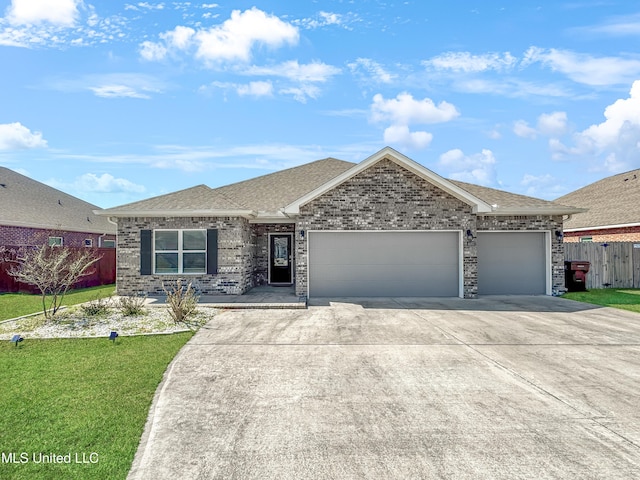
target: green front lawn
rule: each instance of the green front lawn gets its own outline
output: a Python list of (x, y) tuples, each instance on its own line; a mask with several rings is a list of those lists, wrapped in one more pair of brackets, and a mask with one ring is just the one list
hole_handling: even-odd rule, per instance
[[(0, 428), (0, 479), (122, 479), (126, 478), (139, 442), (153, 396), (167, 366), (193, 333), (169, 335), (121, 337), (114, 343), (105, 338), (87, 339), (26, 340), (17, 347), (8, 341), (0, 343)], [(42, 455), (61, 455), (62, 463), (36, 463)]]
[(563, 298), (567, 298), (572, 300), (604, 306), (622, 309), (640, 313), (640, 289), (621, 289), (609, 288), (607, 289), (594, 289), (584, 292), (570, 292), (563, 295)]
[[(0, 321), (18, 317), (33, 313), (42, 312), (42, 301), (40, 295), (22, 294), (7, 293), (5, 294), (0, 294)], [(107, 297), (114, 294), (115, 290), (115, 285), (108, 285), (70, 291), (64, 298), (63, 304), (68, 306), (86, 302), (99, 298)]]

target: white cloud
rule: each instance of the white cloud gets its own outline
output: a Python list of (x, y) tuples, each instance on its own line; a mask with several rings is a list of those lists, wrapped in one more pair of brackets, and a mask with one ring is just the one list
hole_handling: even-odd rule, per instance
[(299, 64), (298, 61), (288, 61), (277, 65), (267, 66), (257, 66), (253, 65), (238, 72), (244, 75), (255, 76), (269, 76), (280, 77), (295, 83), (292, 85), (283, 85), (278, 89), (279, 93), (286, 95), (292, 95), (297, 102), (305, 103), (310, 98), (316, 99), (320, 94), (320, 88), (315, 84), (328, 82), (332, 77), (341, 73), (339, 68), (320, 62), (315, 61), (308, 64)]
[(141, 193), (145, 191), (145, 187), (134, 183), (124, 178), (117, 178), (107, 173), (105, 173), (99, 176), (92, 173), (87, 173), (77, 178), (72, 186), (77, 190), (85, 192), (90, 192), (111, 193), (120, 192)]
[(92, 5), (79, 0), (14, 0), (12, 6), (7, 9), (5, 18), (0, 19), (0, 45), (29, 48), (36, 47), (52, 47), (83, 46), (99, 44), (115, 41), (124, 38), (127, 33), (129, 20), (122, 15), (118, 14), (106, 17), (99, 17)]
[(527, 122), (523, 120), (519, 120), (514, 123), (513, 131), (516, 135), (523, 138), (530, 138), (535, 139), (537, 135), (537, 131), (533, 128), (529, 126)]
[(525, 54), (521, 63), (522, 67), (535, 63), (540, 63), (552, 69), (566, 75), (575, 82), (593, 86), (611, 85), (629, 83), (640, 76), (640, 60), (635, 58), (611, 57), (595, 57), (566, 50), (550, 49), (544, 49), (537, 47), (530, 47)]
[(516, 65), (517, 59), (508, 52), (502, 53), (488, 53), (480, 55), (474, 55), (469, 52), (448, 52), (423, 62), (424, 65), (433, 67), (438, 70), (447, 70), (466, 73), (477, 72), (481, 72), (490, 70), (499, 71), (510, 70)]
[(520, 183), (526, 188), (525, 193), (527, 195), (539, 198), (557, 198), (567, 191), (566, 183), (549, 174), (537, 175), (525, 174)]
[(315, 18), (306, 18), (293, 22), (305, 29), (314, 29), (332, 25), (346, 27), (346, 19), (344, 15), (330, 12), (320, 11)]
[(592, 25), (570, 29), (571, 34), (575, 32), (588, 35), (601, 34), (619, 37), (624, 36), (636, 36), (640, 35), (640, 14), (631, 14), (631, 15), (615, 16), (607, 19), (599, 25)]
[(306, 64), (299, 64), (297, 60), (284, 62), (273, 66), (251, 66), (245, 69), (240, 72), (246, 75), (259, 76), (277, 76), (286, 78), (293, 81), (304, 83), (323, 83), (327, 81), (332, 77), (341, 73), (339, 68), (320, 62), (316, 61)]
[(47, 147), (47, 142), (43, 138), (41, 132), (33, 132), (18, 122), (5, 124), (0, 124), (0, 151), (5, 150), (39, 148), (43, 148)]
[(161, 44), (148, 41), (140, 43), (140, 54), (142, 58), (148, 61), (161, 61), (167, 56), (168, 50), (165, 46)]
[(550, 141), (554, 159), (560, 160), (569, 155), (574, 156), (584, 156), (597, 159), (600, 167), (611, 172), (616, 172), (640, 166), (640, 80), (633, 83), (628, 98), (619, 99), (605, 108), (604, 113), (605, 121), (598, 124), (594, 124), (584, 130), (573, 135), (573, 146), (567, 146), (558, 140)]
[(559, 137), (566, 133), (567, 129), (567, 117), (566, 112), (553, 112), (549, 114), (541, 114), (537, 120), (537, 128), (530, 127), (526, 121), (520, 120), (514, 122), (513, 132), (519, 137), (535, 139), (539, 134), (551, 137)]
[(403, 92), (397, 95), (396, 99), (386, 99), (380, 94), (376, 94), (373, 98), (373, 103), (371, 107), (373, 122), (390, 121), (395, 124), (406, 125), (413, 123), (428, 124), (446, 122), (452, 120), (457, 117), (459, 113), (455, 106), (445, 101), (440, 102), (437, 106), (431, 99), (416, 100), (410, 93)]
[(97, 96), (105, 98), (121, 98), (125, 97), (147, 99), (151, 98), (151, 93), (161, 93), (166, 87), (162, 81), (148, 75), (132, 73), (109, 73), (111, 74), (93, 75), (88, 75), (65, 79), (60, 79), (50, 80), (47, 86), (55, 90), (66, 92), (78, 92), (91, 91)]
[(13, 0), (7, 10), (6, 17), (9, 22), (13, 25), (30, 25), (44, 23), (48, 23), (68, 27), (73, 26), (78, 16), (78, 5), (81, 0)]
[(107, 98), (119, 98), (126, 97), (131, 98), (150, 99), (149, 95), (137, 91), (132, 87), (124, 85), (103, 85), (88, 88), (97, 96)]
[(244, 96), (246, 95), (258, 97), (265, 96), (271, 96), (273, 93), (273, 86), (271, 82), (261, 81), (257, 81), (244, 85), (238, 85), (236, 90), (239, 95)]
[(309, 98), (316, 99), (320, 95), (320, 90), (317, 86), (313, 85), (300, 85), (302, 86), (284, 88), (280, 89), (279, 93), (287, 95), (291, 95), (297, 101), (301, 103), (305, 103)]
[(567, 130), (567, 117), (566, 112), (553, 112), (549, 114), (542, 114), (538, 117), (538, 121), (537, 125), (538, 131), (544, 135), (556, 137), (563, 135)]
[(445, 172), (449, 172), (449, 177), (456, 180), (488, 186), (496, 184), (496, 173), (495, 168), (496, 160), (492, 151), (484, 148), (480, 153), (469, 155), (465, 155), (463, 151), (459, 149), (454, 149), (446, 152), (440, 156), (439, 164)]
[(427, 147), (431, 143), (433, 136), (430, 132), (420, 131), (411, 132), (408, 126), (404, 125), (392, 125), (384, 130), (384, 143), (392, 145), (398, 145), (407, 149), (422, 149)]
[(359, 58), (354, 62), (346, 64), (354, 75), (359, 75), (362, 70), (364, 70), (369, 78), (373, 79), (377, 83), (381, 83), (388, 84), (397, 78), (397, 75), (387, 72), (382, 65), (368, 58)]
[(384, 130), (384, 139), (386, 143), (398, 144), (406, 148), (419, 149), (424, 148), (429, 145), (433, 137), (431, 133), (424, 131), (411, 131), (409, 127), (412, 123), (427, 124), (447, 122), (457, 117), (459, 113), (453, 105), (443, 101), (437, 105), (430, 99), (415, 100), (411, 94), (405, 92), (400, 94), (394, 99), (386, 99), (380, 94), (374, 95), (371, 107), (371, 120), (375, 122), (383, 122), (392, 124)]
[(640, 128), (640, 81), (634, 82), (630, 91), (629, 98), (616, 100), (613, 104), (606, 107), (604, 114), (606, 120), (599, 124), (591, 126), (578, 135), (580, 139), (597, 149), (601, 149), (611, 147), (619, 141), (624, 133), (630, 130)]
[(276, 49), (286, 44), (296, 45), (299, 39), (298, 28), (254, 7), (243, 12), (239, 10), (234, 10), (229, 18), (220, 25), (205, 29), (195, 30), (189, 27), (178, 26), (173, 30), (160, 34), (161, 42), (142, 42), (140, 52), (142, 57), (147, 60), (160, 60), (165, 58), (169, 53), (192, 52), (195, 57), (210, 65), (222, 62), (247, 62), (251, 60), (252, 54), (256, 46), (261, 45)]

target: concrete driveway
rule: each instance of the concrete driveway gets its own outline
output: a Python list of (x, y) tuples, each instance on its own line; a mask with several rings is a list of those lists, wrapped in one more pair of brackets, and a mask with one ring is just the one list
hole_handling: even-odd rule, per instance
[(515, 479), (623, 479), (640, 478), (640, 315), (551, 297), (488, 297), (476, 300), (446, 299), (341, 299), (310, 306), (309, 310), (225, 310), (193, 337), (174, 360), (158, 392), (129, 478), (142, 479), (427, 479)]

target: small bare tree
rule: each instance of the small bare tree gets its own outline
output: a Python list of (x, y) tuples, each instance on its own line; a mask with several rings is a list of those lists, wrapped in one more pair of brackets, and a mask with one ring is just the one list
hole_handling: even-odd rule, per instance
[[(17, 281), (35, 286), (41, 292), (43, 312), (47, 319), (53, 318), (59, 309), (66, 293), (79, 279), (94, 272), (90, 267), (100, 259), (94, 250), (88, 249), (72, 249), (65, 247), (43, 245), (32, 249), (26, 249), (20, 252), (16, 259), (17, 264), (9, 272)], [(47, 296), (51, 296), (49, 305), (47, 305)]]
[(167, 297), (166, 300), (169, 314), (175, 323), (182, 323), (189, 325), (188, 319), (196, 313), (199, 297), (189, 282), (186, 287), (182, 285), (182, 281), (178, 278), (175, 288), (167, 288), (163, 283), (163, 289)]

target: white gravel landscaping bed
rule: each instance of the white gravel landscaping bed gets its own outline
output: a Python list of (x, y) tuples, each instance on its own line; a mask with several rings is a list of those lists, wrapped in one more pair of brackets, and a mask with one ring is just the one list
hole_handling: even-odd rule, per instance
[[(111, 331), (116, 331), (121, 336), (176, 333), (190, 330), (186, 324), (176, 324), (171, 318), (166, 307), (155, 307), (145, 308), (143, 315), (125, 316), (115, 309), (100, 315), (86, 315), (78, 305), (58, 312), (54, 320), (46, 320), (42, 314), (24, 317), (0, 323), (0, 340), (10, 340), (13, 335), (17, 334), (31, 338), (70, 338), (93, 337), (108, 337)], [(196, 329), (210, 320), (215, 314), (215, 309), (209, 308), (199, 308), (197, 313), (191, 321), (191, 329)]]

